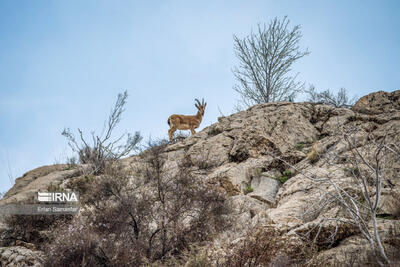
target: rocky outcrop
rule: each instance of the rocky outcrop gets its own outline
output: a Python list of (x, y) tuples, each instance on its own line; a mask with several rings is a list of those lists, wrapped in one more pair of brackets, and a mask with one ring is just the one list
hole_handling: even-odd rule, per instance
[(15, 247), (0, 248), (0, 266), (15, 267), (38, 267), (42, 266), (43, 252), (39, 251), (35, 251), (21, 246), (13, 246)]
[(369, 94), (360, 98), (353, 107), (352, 110), (360, 113), (367, 114), (378, 114), (394, 112), (398, 112), (400, 109), (400, 89), (391, 93), (381, 91)]
[[(379, 92), (362, 97), (352, 109), (338, 108), (314, 103), (292, 103), (288, 102), (261, 104), (227, 117), (218, 117), (218, 122), (187, 138), (167, 145), (162, 152), (169, 170), (173, 171), (179, 162), (190, 161), (192, 167), (200, 179), (205, 179), (213, 186), (226, 193), (236, 210), (237, 224), (230, 234), (231, 238), (238, 238), (247, 225), (271, 224), (286, 235), (293, 236), (309, 233), (326, 218), (333, 218), (342, 212), (340, 207), (334, 206), (323, 210), (313, 209), (323, 193), (330, 189), (326, 184), (313, 182), (301, 173), (309, 173), (316, 177), (330, 177), (339, 184), (351, 189), (355, 187), (346, 160), (350, 152), (348, 146), (340, 134), (347, 128), (357, 128), (356, 137), (360, 148), (366, 146), (372, 134), (378, 139), (385, 136), (388, 141), (400, 144), (400, 90), (391, 93)], [(66, 165), (57, 165), (49, 167), (37, 169), (16, 180), (14, 187), (0, 200), (0, 204), (26, 200), (39, 190), (45, 189), (52, 185), (66, 187), (66, 181), (80, 175), (81, 170), (76, 169), (68, 170)], [(398, 217), (395, 213), (400, 211), (400, 178), (398, 174), (400, 163), (395, 163), (392, 169), (388, 171), (382, 195), (381, 213), (390, 218), (390, 224), (385, 220), (379, 220), (380, 229), (385, 243), (390, 226), (397, 227)], [(324, 248), (318, 256), (318, 262), (344, 262), (346, 257), (335, 257), (338, 251), (352, 252), (364, 248), (364, 243), (357, 245), (358, 240), (362, 240), (358, 232), (341, 224), (338, 228), (339, 233), (334, 241), (335, 247)], [(139, 155), (122, 160), (126, 166), (142, 167), (143, 163)], [(320, 228), (326, 237), (335, 227), (329, 223)], [(23, 250), (29, 255), (28, 250)]]
[(0, 205), (8, 204), (13, 203), (19, 203), (28, 201), (31, 202), (33, 201), (38, 191), (44, 191), (48, 190), (52, 186), (56, 187), (63, 181), (72, 177), (75, 177), (81, 173), (81, 168), (73, 168), (66, 164), (56, 164), (58, 165), (45, 166), (35, 169), (26, 173), (21, 177), (16, 179), (14, 185), (4, 196), (0, 201)]

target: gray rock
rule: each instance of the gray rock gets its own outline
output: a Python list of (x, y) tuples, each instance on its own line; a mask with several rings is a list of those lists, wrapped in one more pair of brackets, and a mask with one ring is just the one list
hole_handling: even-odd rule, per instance
[(13, 247), (0, 247), (0, 266), (16, 267), (27, 266), (37, 266), (35, 267), (43, 266), (43, 259), (44, 255), (43, 252), (30, 250), (24, 247), (15, 246)]
[(262, 175), (262, 176), (257, 177), (252, 179), (251, 183), (251, 187), (252, 187), (254, 191), (248, 194), (250, 196), (254, 198), (264, 202), (267, 203), (272, 206), (276, 204), (276, 195), (280, 186), (280, 182), (276, 180)]

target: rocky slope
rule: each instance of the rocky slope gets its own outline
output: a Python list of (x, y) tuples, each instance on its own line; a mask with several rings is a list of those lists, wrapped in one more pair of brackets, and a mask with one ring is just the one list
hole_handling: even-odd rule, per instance
[[(343, 132), (356, 128), (357, 145), (361, 149), (369, 147), (371, 134), (377, 141), (386, 136), (387, 141), (400, 145), (400, 90), (391, 93), (379, 92), (362, 97), (352, 109), (340, 108), (311, 103), (292, 103), (288, 102), (261, 104), (230, 116), (218, 118), (218, 122), (187, 138), (168, 145), (163, 153), (167, 160), (167, 165), (172, 171), (182, 159), (189, 159), (197, 168), (196, 173), (200, 179), (206, 179), (213, 185), (226, 192), (236, 209), (236, 227), (216, 238), (213, 249), (217, 251), (222, 241), (228, 243), (240, 237), (250, 227), (258, 225), (272, 225), (284, 235), (297, 238), (321, 225), (321, 231), (330, 231), (337, 226), (339, 230), (345, 228), (342, 224), (322, 223), (326, 218), (340, 217), (342, 210), (335, 204), (326, 209), (316, 211), (309, 208), (319, 201), (323, 192), (331, 190), (326, 184), (313, 182), (302, 174), (307, 173), (319, 177), (329, 177), (347, 188), (355, 187), (345, 159), (350, 156), (350, 147), (343, 138)], [(37, 191), (47, 189), (51, 186), (65, 188), (70, 180), (75, 179), (82, 170), (64, 165), (55, 165), (36, 169), (17, 179), (15, 185), (0, 201), (0, 205), (31, 200)], [(400, 229), (400, 162), (394, 160), (384, 182), (379, 213), (390, 219), (379, 219), (378, 224), (384, 244), (390, 250), (390, 240), (394, 229)], [(346, 256), (349, 252), (362, 251), (359, 258), (367, 260), (368, 245), (357, 231), (344, 231), (336, 234), (333, 247), (321, 249), (314, 260), (332, 265), (338, 262), (347, 262)], [(0, 265), (21, 266), (15, 261), (35, 257), (40, 262), (41, 253), (31, 248), (16, 246), (0, 249)], [(123, 160), (124, 165), (140, 167), (143, 163), (138, 155)], [(2, 224), (2, 228), (3, 234), (9, 226)]]

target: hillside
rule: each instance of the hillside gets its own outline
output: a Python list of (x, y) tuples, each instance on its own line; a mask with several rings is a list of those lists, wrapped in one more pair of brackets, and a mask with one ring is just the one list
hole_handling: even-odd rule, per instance
[[(205, 128), (193, 136), (160, 146), (159, 155), (162, 159), (165, 171), (171, 178), (178, 173), (183, 161), (195, 179), (204, 181), (226, 197), (233, 211), (224, 215), (232, 218), (231, 226), (214, 233), (212, 239), (208, 239), (199, 245), (202, 252), (207, 251), (207, 262), (214, 266), (216, 258), (223, 258), (228, 248), (246, 243), (249, 233), (257, 233), (261, 228), (276, 233), (280, 241), (284, 240), (284, 246), (277, 248), (277, 254), (282, 256), (277, 262), (285, 260), (286, 264), (338, 266), (352, 262), (356, 265), (372, 264), (370, 245), (357, 228), (352, 223), (339, 199), (331, 182), (321, 182), (318, 178), (330, 180), (357, 198), (362, 193), (353, 176), (368, 174), (368, 168), (361, 163), (355, 167), (353, 163), (355, 147), (368, 159), (374, 159), (370, 154), (383, 142), (394, 151), (387, 151), (386, 166), (377, 215), (377, 228), (388, 256), (400, 255), (400, 154), (396, 154), (400, 145), (400, 90), (389, 93), (380, 91), (363, 97), (350, 109), (340, 108), (314, 103), (295, 103), (285, 102), (261, 104), (232, 115), (218, 118), (218, 122)], [(64, 164), (37, 168), (16, 179), (15, 184), (0, 201), (0, 205), (12, 203), (33, 201), (38, 190), (79, 188), (83, 197), (91, 191), (91, 182), (99, 177), (85, 174), (86, 166), (72, 166)], [(41, 235), (49, 235), (49, 229), (41, 228), (37, 235), (41, 238), (27, 238), (24, 234), (16, 235), (15, 229), (4, 220), (0, 224), (0, 266), (42, 266), (44, 257)], [(140, 176), (147, 167), (146, 156), (147, 150), (138, 155), (121, 160), (122, 167), (129, 172), (129, 179), (133, 180)], [(307, 255), (291, 253), (292, 248), (297, 251), (305, 246), (311, 250)], [(368, 185), (369, 192), (374, 200), (374, 179)], [(76, 217), (86, 217), (84, 213)], [(301, 255), (301, 260), (295, 257)]]

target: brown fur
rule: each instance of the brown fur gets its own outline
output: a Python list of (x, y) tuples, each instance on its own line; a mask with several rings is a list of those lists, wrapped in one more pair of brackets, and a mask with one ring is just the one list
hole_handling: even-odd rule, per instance
[(170, 141), (172, 141), (174, 132), (177, 130), (190, 130), (192, 135), (195, 134), (195, 129), (199, 127), (203, 118), (206, 105), (206, 103), (204, 103), (204, 99), (203, 98), (201, 105), (200, 103), (196, 98), (195, 101), (197, 102), (195, 105), (198, 110), (197, 114), (192, 116), (175, 114), (171, 115), (168, 119), (168, 123), (170, 126), (170, 128), (168, 132)]

